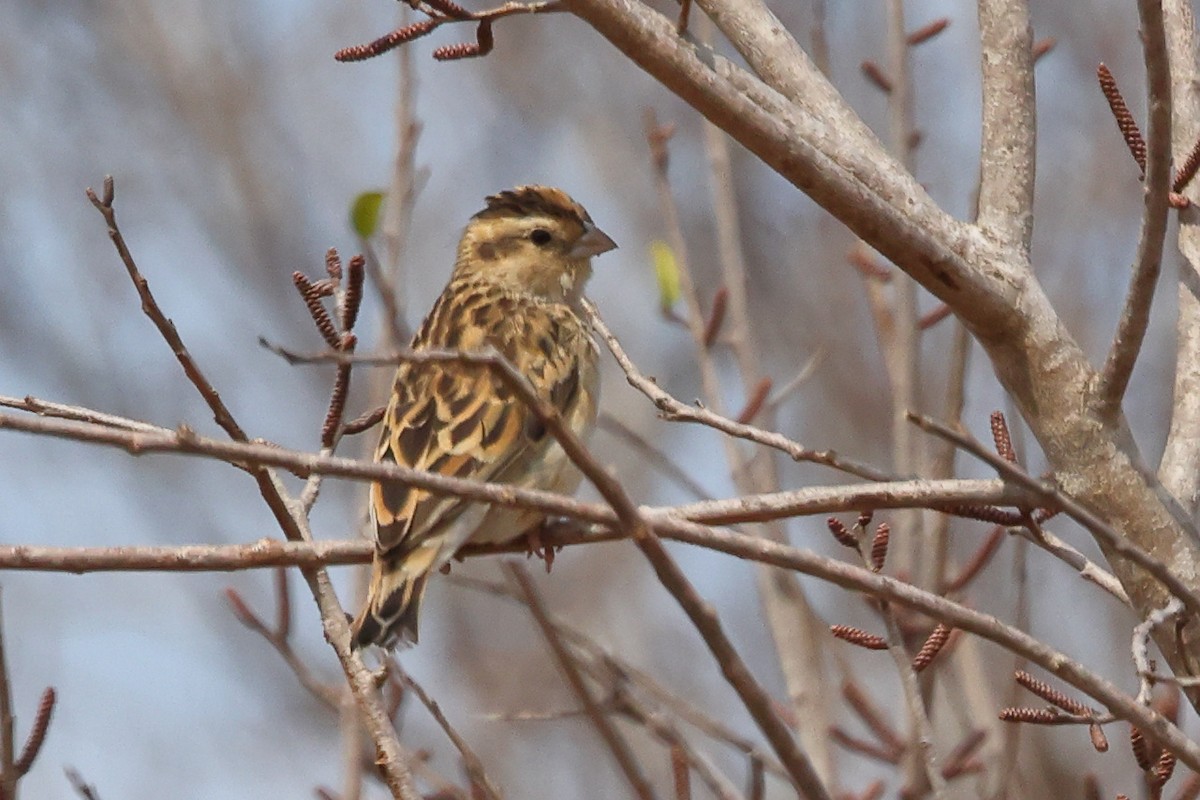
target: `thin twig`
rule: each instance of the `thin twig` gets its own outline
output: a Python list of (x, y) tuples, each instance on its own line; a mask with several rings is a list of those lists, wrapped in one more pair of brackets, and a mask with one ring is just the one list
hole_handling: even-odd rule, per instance
[(641, 374), (615, 337), (592, 307), (588, 306), (585, 310), (591, 323), (624, 372), (630, 385), (648, 397), (665, 419), (700, 423), (729, 435), (779, 450), (796, 461), (807, 461), (823, 465), (870, 480), (888, 480), (892, 477), (882, 470), (844, 458), (832, 450), (812, 450), (780, 434), (738, 422), (703, 408), (698, 408), (681, 402), (665, 391), (653, 379)]
[(238, 621), (259, 635), (272, 646), (303, 687), (318, 700), (331, 709), (338, 710), (343, 702), (342, 686), (323, 682), (316, 678), (292, 648), (289, 638), (290, 624), (290, 593), (287, 587), (286, 573), (281, 567), (276, 570), (276, 624), (274, 628), (268, 627), (234, 588), (227, 588), (225, 594)]
[(990, 452), (971, 437), (950, 429), (927, 417), (910, 415), (910, 420), (919, 427), (955, 444), (991, 466), (1005, 479), (1018, 484), (1040, 495), (1045, 505), (1060, 507), (1065, 513), (1085, 527), (1095, 536), (1119, 555), (1140, 566), (1160, 582), (1171, 593), (1182, 600), (1192, 615), (1200, 615), (1200, 596), (1173, 574), (1168, 566), (1128, 540), (1086, 507), (1055, 487), (1032, 477), (1018, 466)]
[[(184, 344), (173, 323), (161, 310), (150, 290), (148, 282), (138, 268), (117, 224), (114, 205), (115, 188), (112, 176), (106, 176), (103, 183), (102, 195), (98, 196), (91, 188), (86, 190), (87, 197), (103, 217), (108, 227), (108, 232), (122, 262), (139, 295), (142, 310), (155, 326), (176, 357), (188, 379), (207, 403), (218, 425), (235, 441), (246, 442), (249, 438), (234, 418), (216, 390), (204, 375)], [(288, 509), (285, 500), (275, 488), (266, 469), (251, 470), (260, 492), (286, 537), (293, 541), (301, 539), (299, 530)]]

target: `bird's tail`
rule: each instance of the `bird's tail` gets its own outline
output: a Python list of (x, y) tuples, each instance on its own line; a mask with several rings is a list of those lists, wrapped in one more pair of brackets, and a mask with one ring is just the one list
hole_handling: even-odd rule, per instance
[(389, 649), (400, 643), (416, 644), (418, 639), (418, 621), (419, 607), (431, 570), (434, 553), (424, 548), (418, 548), (397, 558), (387, 558), (377, 554), (373, 562), (367, 601), (352, 625), (352, 644), (358, 648), (373, 644)]

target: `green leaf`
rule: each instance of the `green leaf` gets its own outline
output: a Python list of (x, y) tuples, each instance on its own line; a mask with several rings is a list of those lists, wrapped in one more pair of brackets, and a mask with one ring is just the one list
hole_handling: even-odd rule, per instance
[(670, 310), (678, 300), (680, 296), (680, 284), (678, 267), (675, 256), (669, 245), (662, 241), (656, 240), (651, 243), (650, 250), (658, 283), (661, 307), (665, 310)]
[(370, 191), (359, 194), (355, 199), (351, 207), (350, 220), (352, 227), (361, 238), (366, 239), (374, 235), (378, 229), (382, 203), (385, 196), (383, 192), (377, 191)]

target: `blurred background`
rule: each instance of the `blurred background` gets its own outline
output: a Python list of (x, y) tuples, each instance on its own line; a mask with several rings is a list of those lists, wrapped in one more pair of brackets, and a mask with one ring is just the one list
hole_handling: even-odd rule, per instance
[[(300, 449), (315, 449), (333, 370), (291, 366), (256, 345), (259, 335), (304, 351), (321, 344), (289, 280), (294, 269), (318, 276), (328, 246), (350, 256), (361, 247), (347, 220), (355, 196), (388, 185), (396, 144), (397, 56), (336, 64), (333, 51), (380, 36), (399, 24), (397, 4), (386, 0), (288, 3), (253, 0), (17, 0), (0, 8), (0, 394), (43, 398), (222, 435), (146, 317), (84, 189), (115, 175), (117, 216), (140, 268), (193, 354), (249, 434)], [(336, 717), (305, 692), (274, 652), (233, 617), (222, 590), (231, 586), (270, 619), (271, 572), (225, 574), (2, 574), (3, 622), (20, 737), (44, 686), (55, 686), (60, 700), (44, 750), (21, 790), (26, 798), (74, 797), (62, 768), (75, 767), (104, 799), (311, 797), (317, 785), (339, 786), (342, 762)], [(472, 38), (470, 30), (446, 28), (412, 44), (419, 165), (427, 170), (403, 259), (407, 322), (417, 324), (448, 276), (460, 227), (488, 193), (530, 181), (564, 187), (621, 246), (598, 260), (590, 294), (641, 369), (685, 402), (702, 394), (688, 331), (663, 317), (649, 246), (665, 236), (644, 134), (645, 109), (677, 126), (670, 171), (701, 295), (707, 305), (720, 283), (701, 119), (572, 16), (558, 15), (500, 22), (489, 58), (437, 64), (432, 47)], [(1058, 41), (1038, 66), (1039, 148), (1035, 265), (1073, 334), (1098, 360), (1108, 345), (1134, 253), (1141, 198), (1137, 174), (1093, 78), (1098, 61), (1111, 67), (1137, 116), (1144, 118), (1140, 45), (1133, 2), (1034, 3), (1035, 36)], [(801, 442), (887, 467), (891, 453), (887, 379), (859, 277), (845, 259), (854, 237), (736, 145), (733, 152), (756, 332), (767, 373), (781, 386), (818, 352), (818, 370), (778, 408), (778, 428)], [(508, 716), (562, 712), (577, 706), (525, 608), (440, 580), (427, 596), (420, 647), (402, 654), (402, 663), (440, 702), (511, 799), (625, 797), (628, 789), (585, 717), (513, 721)], [(168, 456), (141, 456), (65, 441), (0, 433), (0, 542), (56, 545), (246, 543), (278, 532), (251, 479), (226, 465)], [(757, 733), (695, 633), (629, 542), (568, 549), (537, 583), (555, 613), (750, 737)], [(907, 2), (910, 29), (946, 15), (950, 29), (914, 53), (918, 177), (954, 216), (968, 217), (978, 168), (979, 71), (974, 2)], [(1130, 689), (1129, 613), (1057, 562), (1031, 555), (1029, 630)], [(753, 566), (714, 553), (672, 546), (684, 569), (711, 602), (758, 677), (782, 699), (786, 694), (755, 589)], [(863, 59), (886, 59), (883, 2), (828, 3), (825, 20), (833, 81), (886, 141), (885, 97), (860, 74)], [(662, 448), (714, 497), (734, 493), (715, 432), (662, 422), (608, 360), (603, 409)], [(1150, 337), (1126, 406), (1145, 456), (1156, 461), (1171, 404), (1172, 254)], [(1084, 770), (1107, 776), (1114, 790), (1132, 791), (1127, 747), (1099, 756), (1077, 729), (1054, 729), (1026, 762), (1074, 791)], [(617, 438), (599, 431), (594, 448), (641, 501), (665, 504), (693, 499)], [(318, 537), (343, 540), (360, 532), (364, 487), (329, 480), (313, 517)], [(294, 646), (319, 677), (340, 678), (307, 592), (294, 575)], [(970, 603), (1010, 621), (1015, 613), (1011, 541), (971, 592)], [(404, 712), (403, 743), (432, 752), (432, 767), (457, 780), (457, 756), (421, 707)], [(988, 413), (1005, 402), (982, 356), (972, 354), (965, 421), (984, 438)], [(876, 625), (857, 596), (805, 579), (800, 581), (825, 621)], [(924, 398), (932, 412), (941, 409), (950, 322), (925, 337)], [(902, 726), (890, 665), (856, 650), (849, 655)], [(773, 3), (773, 8), (806, 47), (816, 18), (810, 1)], [(840, 552), (818, 517), (791, 523), (792, 543), (832, 554)], [(628, 729), (656, 784), (668, 787), (668, 756), (639, 729)], [(848, 480), (820, 467), (780, 462), (785, 488)], [(357, 371), (350, 415), (381, 403), (384, 382)], [(848, 789), (890, 772), (857, 756), (838, 756)], [(728, 407), (737, 410), (746, 397), (728, 354), (718, 352)], [(382, 332), (380, 307), (371, 293), (358, 331), (366, 351)], [(988, 526), (955, 523), (954, 557), (972, 553)], [(995, 694), (1006, 696), (1012, 659), (983, 644), (995, 667)], [(499, 581), (495, 559), (474, 559), (455, 573)], [(745, 765), (720, 746), (707, 748), (740, 786)], [(353, 606), (351, 569), (332, 570), (344, 603)], [(1087, 538), (1064, 526), (1059, 532), (1092, 555)], [(350, 439), (340, 452), (361, 456), (364, 442)], [(987, 474), (961, 458), (963, 475)], [(772, 781), (768, 797), (789, 796)]]

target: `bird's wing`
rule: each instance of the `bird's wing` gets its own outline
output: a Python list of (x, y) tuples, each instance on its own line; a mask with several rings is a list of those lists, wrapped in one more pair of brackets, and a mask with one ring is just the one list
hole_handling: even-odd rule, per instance
[[(405, 364), (398, 371), (377, 455), (378, 460), (455, 477), (492, 482), (522, 482), (554, 442), (540, 422), (489, 367), (451, 363)], [(564, 329), (559, 313), (514, 312), (491, 297), (455, 294), (448, 289), (432, 312), (413, 346), (476, 349), (492, 346), (505, 355), (568, 420), (580, 402), (589, 402), (581, 388), (581, 361), (569, 339), (586, 332)], [(373, 483), (371, 496), (377, 536), (377, 553), (389, 560), (403, 560), (458, 521), (471, 504), (456, 497), (436, 494), (397, 482)], [(426, 548), (431, 563), (445, 548)], [(451, 296), (455, 309), (441, 308)], [(449, 553), (462, 544), (452, 542)]]

